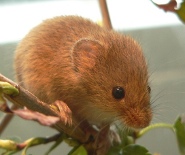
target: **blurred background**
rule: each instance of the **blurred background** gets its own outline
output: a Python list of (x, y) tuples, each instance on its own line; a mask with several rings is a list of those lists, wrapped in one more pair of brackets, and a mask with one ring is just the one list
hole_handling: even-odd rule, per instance
[[(150, 83), (152, 90), (152, 101), (154, 101), (154, 118), (152, 123), (162, 122), (169, 123), (173, 123), (179, 114), (185, 113), (185, 27), (174, 13), (166, 13), (158, 8), (149, 0), (142, 0), (138, 1), (134, 0), (107, 0), (109, 12), (113, 27), (117, 31), (134, 37), (142, 46), (149, 65), (150, 77)], [(65, 15), (79, 15), (90, 19), (96, 22), (101, 22), (102, 20), (98, 0), (14, 0), (0, 0), (0, 73), (13, 80), (14, 80), (13, 59), (15, 49), (18, 43), (28, 32), (31, 28), (39, 24), (45, 19), (56, 16)], [(162, 155), (177, 155), (179, 154), (174, 134), (169, 129), (156, 129), (151, 131), (137, 141), (137, 143), (146, 147), (152, 153), (159, 153)], [(58, 132), (53, 129), (43, 127), (36, 123), (29, 121), (25, 121), (17, 117), (15, 117), (1, 136), (1, 139), (12, 138), (12, 137), (19, 138), (23, 141), (31, 137), (42, 136), (50, 136)], [(51, 144), (29, 148), (29, 155), (45, 154)], [(71, 148), (64, 143), (51, 153), (51, 155), (66, 154)], [(0, 115), (2, 118), (2, 112)]]

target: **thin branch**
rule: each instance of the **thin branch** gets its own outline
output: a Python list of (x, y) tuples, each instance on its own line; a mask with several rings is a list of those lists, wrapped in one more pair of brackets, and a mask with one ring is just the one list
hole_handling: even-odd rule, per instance
[(12, 154), (16, 153), (20, 151), (22, 151), (22, 153), (20, 154), (24, 155), (22, 154), (26, 155), (26, 153), (28, 149), (29, 148), (37, 145), (46, 144), (54, 141), (56, 143), (48, 150), (47, 154), (51, 152), (54, 148), (64, 140), (68, 138), (68, 136), (62, 133), (58, 133), (53, 136), (49, 137), (41, 137), (31, 138), (21, 143), (18, 143), (14, 141), (10, 140), (0, 140), (0, 145), (1, 149), (5, 150), (6, 151), (2, 154)]
[(99, 3), (102, 15), (103, 21), (103, 26), (109, 29), (112, 29), (112, 26), (109, 14), (107, 5), (106, 0), (99, 0)]
[[(55, 141), (55, 142), (62, 136), (60, 132), (59, 134), (56, 134), (50, 137), (44, 138), (39, 137), (37, 138), (30, 138), (33, 139), (41, 139), (39, 140), (41, 141), (37, 140), (37, 143), (35, 143), (29, 146), (30, 147), (37, 145), (50, 143), (51, 142)], [(20, 150), (24, 149), (29, 143), (30, 139), (28, 140), (25, 141), (25, 142), (17, 144), (17, 149)]]
[[(7, 95), (5, 95), (5, 97), (17, 106), (21, 107), (25, 107), (24, 106), (31, 110), (36, 111), (42, 113), (46, 115), (59, 117), (60, 119), (60, 114), (59, 112), (54, 110), (55, 109), (51, 109), (49, 105), (41, 101), (35, 96), (28, 91), (23, 88), (1, 74), (0, 75), (0, 81), (7, 82), (11, 84), (12, 86), (16, 87), (19, 91), (19, 95), (15, 96)], [(86, 142), (88, 138), (85, 132), (80, 126), (74, 130), (74, 126), (73, 125), (71, 126), (65, 125), (65, 123), (61, 121), (59, 121), (52, 127), (58, 130), (59, 132), (63, 132), (75, 139), (76, 139), (82, 143)], [(73, 124), (80, 124), (74, 118), (73, 120)], [(81, 126), (85, 126), (88, 124), (84, 124)]]
[[(14, 115), (12, 114), (6, 114), (2, 119), (0, 122), (0, 136), (1, 134), (5, 129), (9, 123), (12, 119)], [(10, 108), (12, 109), (16, 109), (16, 106), (14, 105)]]

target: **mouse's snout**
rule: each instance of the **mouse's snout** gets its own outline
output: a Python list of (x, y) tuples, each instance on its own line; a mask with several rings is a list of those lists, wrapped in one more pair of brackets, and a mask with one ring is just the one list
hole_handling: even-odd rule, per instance
[(129, 127), (136, 129), (140, 129), (148, 126), (149, 125), (152, 118), (152, 113), (150, 108), (144, 109), (134, 108), (132, 108), (128, 110), (124, 115), (124, 120), (123, 120), (125, 125), (127, 125)]

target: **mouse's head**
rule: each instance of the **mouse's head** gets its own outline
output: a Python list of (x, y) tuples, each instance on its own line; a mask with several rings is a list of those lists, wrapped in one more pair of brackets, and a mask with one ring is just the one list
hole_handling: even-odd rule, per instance
[(152, 112), (150, 104), (150, 88), (148, 84), (148, 74), (146, 62), (141, 49), (137, 42), (130, 38), (120, 35), (114, 37), (114, 35), (108, 40), (99, 41), (91, 39), (82, 39), (78, 41), (75, 45), (73, 49), (72, 55), (74, 66), (76, 72), (79, 77), (79, 82), (82, 89), (83, 93), (79, 90), (78, 97), (81, 97), (83, 101), (84, 107), (81, 112), (88, 120), (96, 124), (109, 122), (110, 123), (114, 121), (119, 120), (123, 122), (123, 124), (130, 128), (139, 129), (148, 126), (151, 120), (152, 116)]

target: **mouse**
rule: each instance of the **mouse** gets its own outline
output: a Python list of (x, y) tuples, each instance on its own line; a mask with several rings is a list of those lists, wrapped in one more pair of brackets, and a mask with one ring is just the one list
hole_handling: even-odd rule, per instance
[(17, 80), (20, 85), (28, 90), (44, 102), (51, 104), (57, 100), (65, 102), (72, 112), (72, 115), (83, 121), (87, 121), (91, 124), (96, 125), (107, 124), (111, 124), (118, 121), (127, 128), (134, 129), (140, 129), (149, 125), (152, 118), (152, 109), (150, 101), (151, 89), (149, 85), (148, 66), (142, 49), (138, 42), (131, 37), (100, 26), (89, 19), (78, 16), (68, 15), (70, 16), (59, 16), (47, 19), (31, 30), (20, 42), (16, 48), (15, 55), (14, 66)]

